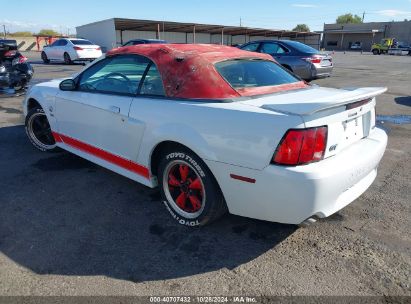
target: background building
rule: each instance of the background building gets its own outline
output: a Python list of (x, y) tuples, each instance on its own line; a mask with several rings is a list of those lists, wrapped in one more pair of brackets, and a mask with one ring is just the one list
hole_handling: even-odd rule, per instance
[(373, 42), (380, 42), (381, 39), (386, 37), (395, 38), (400, 41), (410, 44), (411, 40), (411, 21), (405, 21), (401, 22), (376, 22), (357, 24), (324, 24), (322, 48), (323, 47), (328, 50), (348, 50), (354, 42), (362, 42), (362, 50), (370, 51)]
[(296, 40), (307, 44), (317, 49), (320, 47), (320, 34), (310, 32), (304, 33), (292, 31), (230, 26), (202, 24), (185, 23), (162, 21), (143, 20), (116, 18), (115, 18), (92, 23), (77, 27), (77, 36), (88, 39), (108, 50), (121, 45), (131, 39), (141, 38), (146, 39), (163, 39), (173, 43), (209, 43), (231, 45), (236, 45), (255, 40), (272, 39), (287, 39)]

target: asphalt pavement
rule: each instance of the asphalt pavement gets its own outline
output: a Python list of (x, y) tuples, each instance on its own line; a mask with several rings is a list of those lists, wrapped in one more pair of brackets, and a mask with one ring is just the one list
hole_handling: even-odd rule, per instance
[[(377, 179), (367, 192), (340, 212), (307, 228), (260, 221), (228, 215), (212, 225), (198, 229), (191, 229), (177, 225), (159, 200), (159, 193), (66, 152), (49, 154), (41, 153), (31, 146), (24, 132), (21, 102), (23, 97), (0, 98), (0, 295), (252, 295), (411, 295), (411, 126), (407, 121), (411, 116), (411, 56), (405, 57), (350, 53), (335, 53), (334, 58), (335, 68), (333, 77), (315, 81), (316, 84), (333, 87), (387, 86), (389, 91), (377, 99), (378, 124), (389, 134), (388, 148), (380, 166)], [(83, 65), (42, 64), (38, 52), (28, 54), (35, 68), (35, 83), (54, 78), (64, 78), (82, 69)]]

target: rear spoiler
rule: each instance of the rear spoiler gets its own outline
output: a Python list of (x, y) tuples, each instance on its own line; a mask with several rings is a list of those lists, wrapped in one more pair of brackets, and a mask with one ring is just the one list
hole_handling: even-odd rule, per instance
[(311, 101), (305, 99), (303, 103), (269, 103), (261, 105), (261, 108), (286, 114), (306, 116), (319, 112), (346, 105), (358, 102), (369, 100), (387, 91), (387, 87), (366, 87), (362, 88), (345, 88), (338, 90), (333, 95), (331, 92), (327, 92), (328, 94), (318, 99), (316, 98)]

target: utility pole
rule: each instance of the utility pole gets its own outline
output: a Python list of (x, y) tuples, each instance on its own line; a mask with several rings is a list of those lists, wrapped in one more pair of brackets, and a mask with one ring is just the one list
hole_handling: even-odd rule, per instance
[(362, 18), (362, 22), (364, 22), (365, 14), (366, 14), (364, 10)]
[(6, 27), (3, 23), (3, 25), (4, 39), (6, 39)]
[(242, 27), (242, 18), (240, 16), (240, 27)]

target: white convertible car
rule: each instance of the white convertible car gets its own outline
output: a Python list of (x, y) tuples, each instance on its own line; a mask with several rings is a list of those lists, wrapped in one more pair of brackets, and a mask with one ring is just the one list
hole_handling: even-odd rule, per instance
[(234, 214), (263, 220), (294, 224), (309, 223), (337, 212), (359, 197), (373, 182), (387, 143), (387, 134), (375, 124), (375, 96), (384, 93), (385, 88), (334, 89), (308, 85), (276, 63), (270, 55), (248, 52), (226, 46), (157, 44), (126, 47), (114, 49), (71, 79), (56, 80), (36, 85), (29, 91), (23, 103), (27, 135), (34, 146), (43, 151), (52, 151), (61, 148), (150, 187), (159, 186), (166, 209), (178, 223), (189, 226), (205, 225), (227, 212)]

